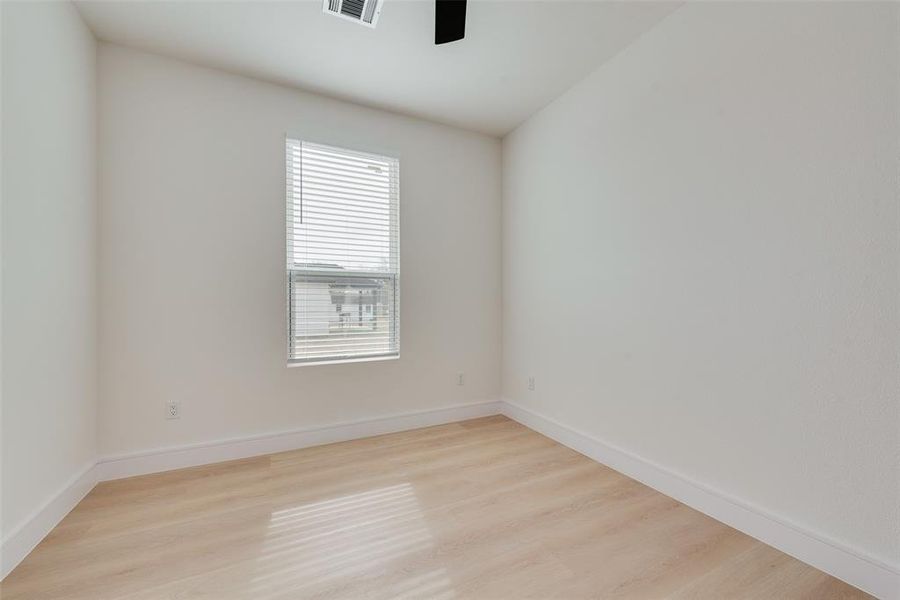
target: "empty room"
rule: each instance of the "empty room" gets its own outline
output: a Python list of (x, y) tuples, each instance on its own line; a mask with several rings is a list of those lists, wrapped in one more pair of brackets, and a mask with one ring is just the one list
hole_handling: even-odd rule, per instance
[(0, 0), (0, 179), (0, 597), (4, 600), (251, 600), (900, 599), (900, 2), (707, 0)]

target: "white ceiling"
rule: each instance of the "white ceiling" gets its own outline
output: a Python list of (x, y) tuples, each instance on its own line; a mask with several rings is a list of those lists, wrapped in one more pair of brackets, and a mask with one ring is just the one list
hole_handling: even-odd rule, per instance
[(76, 4), (89, 26), (100, 39), (333, 96), (339, 98), (496, 135), (505, 134), (616, 53), (679, 6), (676, 2), (561, 0), (469, 0), (466, 35), (462, 41), (440, 46), (433, 45), (434, 3), (429, 0), (385, 0), (377, 28), (373, 29), (323, 13), (321, 0), (282, 2), (248, 0), (236, 2), (160, 1), (119, 2), (83, 0)]

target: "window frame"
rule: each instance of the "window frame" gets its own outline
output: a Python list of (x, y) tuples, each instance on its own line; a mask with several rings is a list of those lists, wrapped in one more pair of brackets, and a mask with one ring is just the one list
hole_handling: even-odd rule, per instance
[[(312, 141), (306, 138), (285, 135), (285, 178), (286, 210), (285, 247), (286, 266), (287, 366), (292, 367), (379, 361), (400, 359), (400, 316), (401, 312), (400, 293), (401, 252), (400, 197), (400, 160), (398, 156), (348, 148)], [(289, 155), (292, 146), (302, 149), (304, 144), (370, 159), (384, 160), (392, 164), (388, 235), (391, 258), (389, 262), (396, 266), (394, 271), (331, 269), (324, 266), (300, 265), (293, 261), (294, 235), (295, 194), (291, 187), (292, 161)], [(390, 281), (392, 308), (389, 312), (389, 351), (364, 355), (339, 353), (309, 358), (295, 358), (294, 345), (297, 338), (295, 334), (297, 321), (293, 308), (295, 277), (330, 279), (334, 280), (362, 278)]]

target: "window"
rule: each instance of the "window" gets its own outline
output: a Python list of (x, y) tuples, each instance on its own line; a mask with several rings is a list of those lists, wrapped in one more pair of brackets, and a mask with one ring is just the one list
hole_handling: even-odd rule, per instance
[(287, 182), (287, 271), (289, 314), (289, 338), (288, 359), (290, 363), (308, 363), (396, 357), (399, 353), (399, 161), (393, 158), (287, 139), (286, 146)]

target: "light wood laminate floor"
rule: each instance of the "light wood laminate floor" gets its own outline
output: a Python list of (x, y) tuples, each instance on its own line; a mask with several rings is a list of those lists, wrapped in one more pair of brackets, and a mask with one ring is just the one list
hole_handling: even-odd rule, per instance
[(152, 600), (166, 599), (451, 598), (519, 599), (524, 598), (761, 598), (864, 598), (863, 593), (503, 417), (487, 418), (231, 462), (99, 484), (0, 585), (2, 600), (60, 598)]

